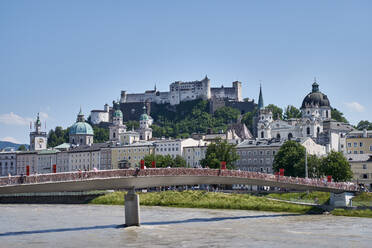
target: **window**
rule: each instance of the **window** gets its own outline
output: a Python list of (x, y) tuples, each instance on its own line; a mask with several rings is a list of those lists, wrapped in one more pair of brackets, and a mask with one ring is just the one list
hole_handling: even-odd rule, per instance
[(307, 135), (310, 135), (310, 127), (307, 127)]
[(357, 142), (354, 142), (354, 147), (357, 147), (358, 146)]
[(360, 154), (363, 154), (365, 152), (361, 151), (360, 150)]
[(354, 154), (358, 154), (358, 151), (354, 151)]
[(261, 134), (261, 138), (264, 138), (264, 132), (262, 130)]
[(351, 147), (351, 143), (346, 144), (349, 146), (347, 147)]
[(363, 164), (363, 169), (367, 169), (367, 164)]
[(364, 179), (368, 179), (368, 174), (362, 174), (362, 178)]
[(363, 147), (363, 142), (360, 142), (360, 147)]
[(369, 150), (372, 151), (372, 147), (371, 145)]

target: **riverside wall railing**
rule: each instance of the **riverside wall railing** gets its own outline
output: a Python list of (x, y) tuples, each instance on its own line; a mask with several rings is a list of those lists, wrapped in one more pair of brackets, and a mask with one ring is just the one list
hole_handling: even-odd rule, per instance
[(55, 182), (76, 181), (98, 179), (103, 179), (129, 177), (145, 177), (168, 176), (182, 176), (227, 177), (244, 178), (248, 179), (289, 184), (295, 184), (305, 186), (327, 188), (353, 192), (359, 190), (356, 184), (348, 182), (328, 182), (324, 179), (316, 179), (292, 177), (282, 176), (263, 173), (234, 170), (204, 169), (202, 168), (151, 168), (149, 169), (128, 169), (114, 170), (92, 171), (83, 171), (59, 173), (22, 176), (0, 177), (0, 186), (30, 184), (51, 183)]

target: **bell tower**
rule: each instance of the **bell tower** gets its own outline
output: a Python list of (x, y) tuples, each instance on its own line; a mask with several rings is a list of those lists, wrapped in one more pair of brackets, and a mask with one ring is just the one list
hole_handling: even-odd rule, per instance
[(39, 117), (39, 113), (38, 112), (36, 121), (34, 123), (35, 130), (31, 132), (30, 133), (30, 150), (33, 151), (42, 150), (47, 148), (47, 136), (46, 132), (42, 132), (41, 127), (41, 122)]

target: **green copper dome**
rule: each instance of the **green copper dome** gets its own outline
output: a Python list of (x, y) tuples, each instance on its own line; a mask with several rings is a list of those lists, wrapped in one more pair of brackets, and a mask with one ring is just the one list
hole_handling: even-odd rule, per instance
[(149, 120), (149, 116), (148, 115), (144, 113), (144, 115), (143, 113), (140, 117), (140, 121), (147, 120)]
[(77, 122), (73, 125), (72, 125), (69, 131), (69, 134), (72, 135), (79, 134), (94, 135), (93, 129), (90, 124), (89, 124), (85, 122)]
[(142, 108), (144, 112), (140, 117), (140, 121), (147, 120), (151, 119), (150, 118), (147, 114), (146, 110), (146, 106), (142, 106), (144, 107)]
[(117, 111), (116, 109), (113, 115), (113, 117), (118, 117), (123, 118), (123, 115), (121, 110), (117, 109)]

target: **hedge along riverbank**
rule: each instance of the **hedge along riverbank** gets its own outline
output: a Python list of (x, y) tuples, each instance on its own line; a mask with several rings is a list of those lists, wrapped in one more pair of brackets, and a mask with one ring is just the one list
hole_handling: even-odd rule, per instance
[[(301, 205), (283, 202), (274, 201), (264, 197), (254, 196), (247, 194), (222, 193), (199, 191), (184, 191), (180, 192), (176, 191), (165, 191), (161, 192), (139, 193), (140, 197), (140, 204), (146, 206), (163, 206), (172, 207), (195, 208), (222, 209), (229, 209), (252, 210), (262, 211), (285, 212), (299, 213), (303, 214), (308, 213), (322, 213), (321, 209), (317, 207)], [(124, 204), (124, 198), (125, 192), (116, 192), (95, 198), (90, 202), (93, 204), (122, 205)]]

